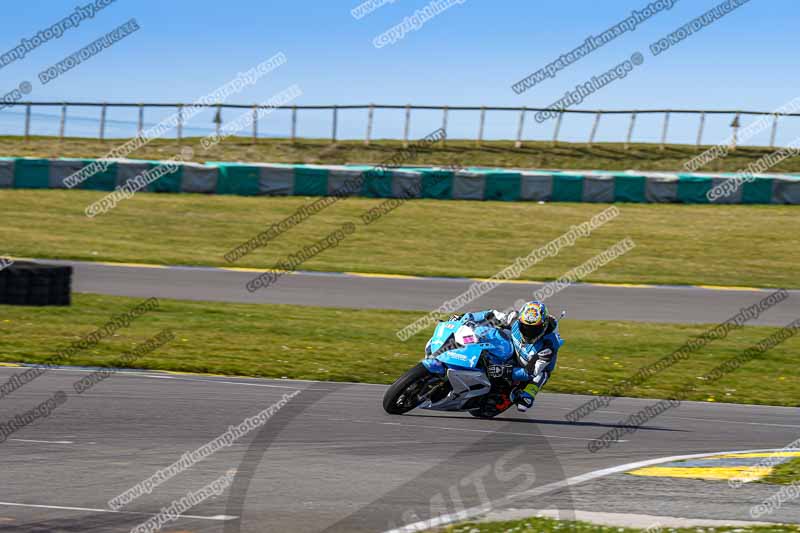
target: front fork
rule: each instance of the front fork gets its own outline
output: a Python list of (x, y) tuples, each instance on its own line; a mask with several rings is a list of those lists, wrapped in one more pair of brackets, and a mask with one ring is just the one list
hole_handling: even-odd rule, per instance
[(441, 381), (429, 389), (425, 394), (418, 397), (420, 404), (430, 399), (434, 392), (435, 392), (446, 384), (446, 381), (442, 380)]

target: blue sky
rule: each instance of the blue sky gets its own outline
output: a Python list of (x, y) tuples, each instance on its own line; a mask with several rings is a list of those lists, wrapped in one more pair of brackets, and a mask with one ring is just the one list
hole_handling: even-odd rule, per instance
[[(454, 5), (392, 45), (375, 49), (372, 39), (428, 4), (430, 0), (394, 0), (357, 21), (350, 13), (360, 0), (300, 0), (282, 1), (230, 0), (226, 3), (197, 0), (118, 0), (91, 19), (31, 52), (24, 59), (0, 69), (3, 94), (25, 79), (34, 84), (31, 100), (192, 101), (279, 51), (285, 53), (288, 63), (229, 101), (239, 103), (262, 101), (295, 83), (304, 91), (297, 104), (389, 103), (547, 106), (581, 83), (640, 51), (646, 61), (628, 75), (587, 98), (580, 108), (722, 108), (770, 110), (800, 95), (800, 71), (797, 67), (799, 7), (796, 0), (753, 0), (659, 56), (651, 55), (648, 45), (718, 4), (718, 0), (678, 0), (672, 9), (659, 14), (520, 96), (509, 88), (515, 82), (628, 16), (633, 9), (642, 9), (650, 0), (563, 0), (556, 2), (525, 0), (470, 0)], [(4, 12), (0, 54), (90, 1), (28, 0)], [(36, 74), (131, 18), (135, 18), (142, 29), (43, 87)], [(486, 136), (510, 138), (516, 134), (517, 115), (498, 113), (488, 117)], [(322, 136), (329, 134), (330, 112), (301, 113), (300, 134)], [(374, 136), (396, 137), (402, 134), (402, 112), (377, 112)], [(471, 138), (477, 130), (477, 114), (464, 112), (450, 115), (450, 136)], [(697, 124), (696, 118), (673, 117), (669, 138), (691, 143)], [(342, 137), (363, 136), (365, 112), (353, 112), (340, 115)], [(412, 120), (412, 136), (422, 136), (440, 124), (440, 113), (420, 112)], [(653, 141), (660, 136), (661, 117), (642, 118), (637, 124), (637, 139)], [(259, 123), (260, 132), (282, 134), (288, 132), (288, 113), (276, 113)], [(591, 118), (565, 119), (564, 139), (585, 139)], [(606, 140), (625, 134), (626, 118), (603, 121), (597, 139)], [(716, 141), (728, 133), (729, 116), (709, 120), (707, 141)], [(525, 138), (550, 138), (552, 125), (537, 125), (529, 115)], [(0, 111), (0, 129), (5, 133), (19, 123), (19, 109)], [(42, 117), (33, 122), (39, 133), (53, 133), (54, 123)], [(113, 111), (121, 131), (135, 116), (133, 112)], [(191, 123), (198, 128), (211, 128), (211, 116), (200, 115)], [(780, 131), (783, 141), (794, 137), (790, 118)], [(93, 120), (97, 112), (81, 108), (69, 114)], [(56, 116), (59, 110), (47, 108), (39, 112)], [(162, 116), (148, 111), (148, 123)], [(73, 128), (85, 127), (75, 120)]]

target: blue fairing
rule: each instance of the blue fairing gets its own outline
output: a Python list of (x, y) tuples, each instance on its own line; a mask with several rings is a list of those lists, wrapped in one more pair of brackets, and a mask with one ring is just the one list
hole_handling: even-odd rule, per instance
[(444, 375), (446, 371), (446, 368), (441, 362), (434, 358), (427, 358), (422, 361), (422, 364), (433, 374), (440, 375)]
[(478, 364), (482, 351), (491, 347), (489, 343), (476, 343), (442, 353), (436, 357), (440, 362), (452, 367), (456, 367), (469, 369), (473, 368)]
[[(502, 364), (508, 361), (514, 354), (513, 346), (503, 334), (492, 326), (474, 326), (474, 330), (480, 341), (479, 343), (472, 344), (442, 353), (434, 359), (428, 358), (423, 362), (430, 371), (437, 374), (444, 373), (446, 366), (467, 369), (475, 368), (480, 360), (480, 354), (484, 353), (491, 364)], [(442, 322), (438, 324), (426, 348), (426, 355), (436, 352), (455, 332), (463, 324), (463, 320)], [(438, 360), (438, 364), (431, 361)]]

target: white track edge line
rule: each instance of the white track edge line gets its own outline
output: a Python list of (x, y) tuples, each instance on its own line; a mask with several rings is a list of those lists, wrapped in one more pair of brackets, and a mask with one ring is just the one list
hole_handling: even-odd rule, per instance
[(547, 493), (618, 473), (663, 463), (719, 455), (738, 453), (750, 453), (773, 452), (779, 449), (759, 449), (757, 450), (747, 450), (714, 452), (666, 457), (635, 462), (590, 472), (507, 496), (489, 504), (465, 509), (456, 513), (451, 513), (438, 516), (425, 521), (421, 521), (398, 528), (385, 531), (384, 533), (401, 533), (418, 532), (462, 521), (485, 514), (500, 505), (520, 498), (540, 496)]
[[(38, 508), (64, 510), (76, 511), (97, 512), (123, 514), (145, 515), (150, 516), (157, 516), (158, 513), (139, 512), (131, 511), (117, 511), (109, 509), (62, 506), (38, 504), (29, 504), (10, 502), (0, 502), (0, 506), (11, 506), (31, 508)], [(225, 521), (238, 518), (237, 516), (225, 515), (204, 516), (196, 515), (181, 514), (178, 518), (186, 518), (219, 521)]]

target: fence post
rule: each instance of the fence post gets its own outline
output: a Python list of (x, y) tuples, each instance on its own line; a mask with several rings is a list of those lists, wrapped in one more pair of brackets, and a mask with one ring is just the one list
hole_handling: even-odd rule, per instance
[(564, 112), (560, 111), (556, 120), (553, 136), (552, 145), (557, 146), (558, 138), (560, 131), (564, 114)]
[(590, 148), (593, 144), (595, 137), (599, 124), (602, 112), (596, 112), (595, 119), (593, 125), (588, 143), (588, 145)]
[(670, 112), (666, 112), (664, 117), (664, 121), (662, 131), (660, 150), (664, 151), (666, 142), (668, 131)]
[(183, 118), (183, 104), (178, 104), (178, 115), (177, 136), (178, 142), (182, 142)]
[(631, 118), (627, 134), (626, 141), (624, 145), (624, 150), (628, 150), (631, 141), (636, 119), (637, 114), (634, 110), (631, 115)]
[(442, 129), (444, 134), (442, 140), (442, 144), (445, 145), (446, 143), (447, 137), (448, 115), (448, 107), (444, 106), (443, 110), (443, 114)]
[(522, 138), (524, 127), (524, 120), (526, 111), (526, 107), (523, 107), (520, 113), (519, 121), (518, 125), (517, 138), (515, 144), (515, 148), (522, 148)]
[(106, 111), (106, 103), (103, 103), (101, 109), (100, 128), (99, 137), (102, 142), (105, 136)]
[(215, 123), (215, 134), (218, 139), (220, 135), (221, 126), (222, 122), (221, 110), (221, 106), (218, 102), (216, 111), (213, 122)]
[(334, 104), (332, 114), (332, 143), (336, 143), (337, 138), (338, 118), (338, 106)]
[(30, 127), (31, 109), (31, 105), (27, 103), (26, 107), (25, 120), (25, 139), (28, 140), (30, 135)]
[(404, 128), (403, 147), (408, 147), (409, 143), (408, 141), (409, 137), (410, 125), (411, 109), (408, 103), (405, 108), (405, 121)]
[(142, 136), (143, 132), (143, 116), (144, 108), (143, 104), (139, 104), (138, 117), (138, 129), (137, 127), (138, 133), (137, 131), (138, 136)]
[(65, 132), (66, 118), (67, 108), (66, 104), (62, 104), (61, 116), (60, 121), (59, 137), (59, 141), (63, 141), (64, 136)]
[(700, 121), (697, 138), (696, 142), (696, 146), (699, 148), (701, 146), (704, 127), (705, 121), (705, 112), (701, 112), (700, 117)]
[(481, 146), (483, 139), (484, 132), (485, 118), (486, 111), (485, 106), (481, 106), (478, 135), (476, 145)]
[(778, 121), (778, 115), (776, 114), (774, 115), (773, 116), (773, 122), (771, 131), (770, 142), (770, 148), (774, 148), (775, 146), (776, 137)]
[(257, 104), (253, 104), (253, 117), (252, 140), (252, 144), (257, 144), (258, 128), (258, 108)]
[(366, 134), (365, 145), (369, 145), (370, 143), (373, 125), (374, 109), (374, 104), (371, 103), (369, 106), (368, 111), (367, 129)]
[(291, 142), (294, 143), (296, 142), (296, 138), (297, 116), (297, 106), (293, 104), (292, 109), (291, 134)]
[(732, 151), (736, 151), (738, 142), (738, 132), (740, 125), (740, 113), (737, 112), (731, 124), (733, 130), (730, 148)]

